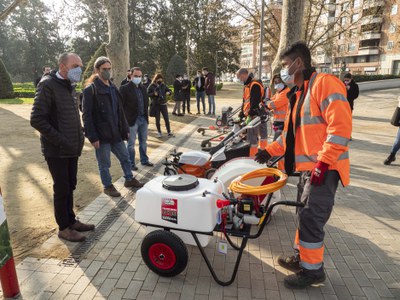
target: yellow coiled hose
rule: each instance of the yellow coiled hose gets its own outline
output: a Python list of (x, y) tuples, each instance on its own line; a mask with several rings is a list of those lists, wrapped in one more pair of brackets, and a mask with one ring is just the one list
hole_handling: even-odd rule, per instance
[[(233, 180), (228, 188), (233, 192), (245, 195), (254, 195), (254, 196), (258, 195), (269, 194), (274, 192), (282, 188), (286, 184), (288, 176), (281, 171), (277, 169), (273, 168), (264, 168), (249, 172)], [(252, 186), (241, 183), (247, 180), (260, 177), (266, 177), (268, 176), (276, 176), (280, 178), (277, 181), (272, 183), (260, 186)]]

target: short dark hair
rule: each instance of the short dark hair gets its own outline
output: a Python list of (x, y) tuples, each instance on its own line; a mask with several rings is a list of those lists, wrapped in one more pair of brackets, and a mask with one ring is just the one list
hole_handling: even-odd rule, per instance
[(51, 67), (47, 65), (42, 67), (42, 71), (45, 71), (46, 68), (51, 68)]
[(207, 67), (203, 67), (202, 70), (203, 71), (207, 71), (208, 73), (208, 68)]
[(352, 77), (351, 73), (346, 73), (344, 76), (344, 78), (352, 79)]
[(131, 70), (131, 72), (137, 71), (141, 71), (140, 67), (133, 67)]
[(197, 73), (201, 73), (201, 70), (197, 70)]
[(311, 54), (309, 49), (305, 42), (301, 41), (298, 41), (288, 46), (280, 56), (281, 61), (284, 57), (288, 57), (293, 61), (299, 57), (301, 58), (306, 68), (311, 68)]
[(248, 69), (246, 68), (240, 68), (237, 72), (238, 75), (247, 74), (249, 74)]
[(174, 77), (177, 78), (182, 77), (178, 74)]

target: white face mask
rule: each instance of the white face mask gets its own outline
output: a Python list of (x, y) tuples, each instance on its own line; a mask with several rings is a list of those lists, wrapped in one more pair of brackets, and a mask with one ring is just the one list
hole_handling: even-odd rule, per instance
[(295, 64), (296, 58), (289, 67), (281, 69), (280, 73), (282, 81), (286, 84), (289, 85), (294, 84), (294, 72), (291, 74), (289, 74), (289, 69), (293, 66), (294, 62)]
[(280, 91), (284, 88), (284, 84), (282, 83), (277, 83), (279, 84), (275, 84), (274, 87), (276, 90)]
[(142, 79), (141, 77), (133, 77), (132, 80), (133, 83), (137, 85), (139, 85), (141, 83)]

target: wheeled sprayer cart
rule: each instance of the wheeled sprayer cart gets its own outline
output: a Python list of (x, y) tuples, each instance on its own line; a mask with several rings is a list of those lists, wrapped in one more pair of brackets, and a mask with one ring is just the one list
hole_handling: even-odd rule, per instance
[[(142, 257), (147, 266), (158, 275), (166, 277), (176, 276), (186, 268), (188, 261), (188, 253), (186, 244), (193, 245), (198, 247), (215, 281), (219, 284), (225, 286), (230, 285), (235, 279), (243, 252), (249, 239), (255, 239), (259, 237), (268, 221), (274, 208), (280, 205), (302, 206), (301, 202), (289, 201), (279, 201), (271, 204), (272, 195), (286, 184), (287, 175), (276, 169), (270, 168), (263, 168), (244, 174), (231, 182), (228, 191), (218, 177), (211, 180), (184, 174), (169, 176), (159, 176), (150, 181), (137, 192), (135, 217), (136, 221), (146, 226), (147, 234), (142, 242), (141, 251)], [(231, 277), (228, 281), (221, 280), (215, 272), (203, 248), (210, 242), (214, 232), (221, 234), (238, 254)], [(218, 246), (221, 253), (227, 250), (227, 244), (220, 242)], [(231, 237), (237, 237), (241, 240), (239, 247), (232, 241)], [(266, 177), (274, 179), (272, 183), (265, 184)]]

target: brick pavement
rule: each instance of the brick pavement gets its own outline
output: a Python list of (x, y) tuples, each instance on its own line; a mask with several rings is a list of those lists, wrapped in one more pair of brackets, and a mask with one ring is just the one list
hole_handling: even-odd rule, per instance
[[(283, 286), (283, 277), (290, 273), (277, 265), (276, 258), (283, 252), (290, 253), (296, 222), (293, 208), (280, 208), (260, 238), (250, 241), (244, 253), (237, 278), (231, 286), (222, 287), (214, 282), (197, 248), (188, 246), (190, 258), (187, 269), (176, 278), (162, 278), (151, 272), (141, 260), (140, 244), (146, 230), (134, 221), (134, 193), (123, 188), (121, 179), (116, 184), (123, 194), (123, 199), (112, 199), (102, 194), (79, 214), (80, 220), (93, 222), (99, 226), (95, 234), (89, 235), (87, 244), (78, 246), (62, 242), (54, 236), (41, 246), (47, 248), (67, 246), (74, 255), (64, 260), (27, 258), (17, 266), (23, 299), (230, 299), (400, 299), (400, 187), (399, 183), (400, 165), (383, 166), (382, 162), (390, 150), (396, 131), (388, 122), (396, 103), (396, 99), (400, 89), (365, 93), (357, 100), (354, 115), (353, 140), (351, 144), (352, 182), (350, 187), (338, 189), (335, 208), (326, 229), (325, 247), (325, 266), (328, 278), (324, 284), (301, 291), (290, 291)], [(210, 123), (211, 119), (199, 118), (179, 131), (173, 144), (165, 143), (150, 155), (153, 162), (161, 160), (167, 152), (178, 146), (179, 150), (198, 149), (202, 137), (194, 132), (198, 126)], [(218, 274), (230, 275), (235, 259), (235, 251), (231, 248), (226, 256), (216, 252), (215, 240), (205, 249)], [(288, 184), (282, 191), (283, 199), (295, 199), (296, 191), (295, 179), (290, 179)], [(148, 178), (155, 174), (138, 174)]]

